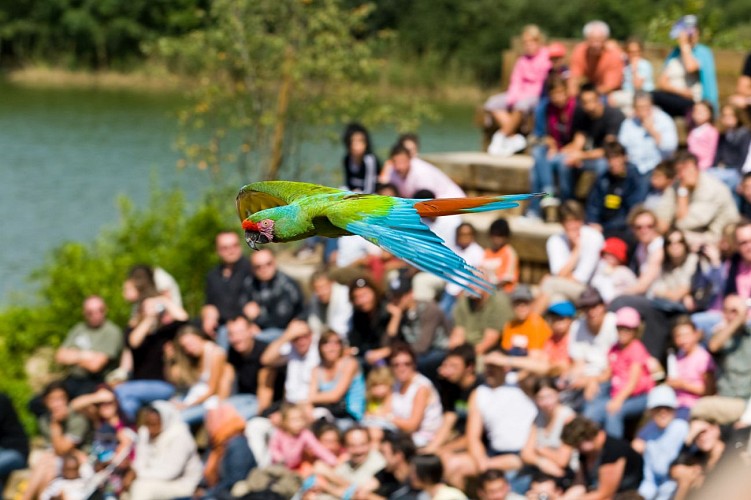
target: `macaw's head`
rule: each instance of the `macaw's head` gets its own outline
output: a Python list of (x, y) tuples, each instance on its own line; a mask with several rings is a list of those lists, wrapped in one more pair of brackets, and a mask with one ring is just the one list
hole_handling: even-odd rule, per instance
[(245, 240), (250, 247), (255, 250), (257, 249), (257, 244), (262, 244), (272, 242), (274, 241), (273, 233), (275, 221), (271, 219), (264, 219), (256, 223), (247, 219), (242, 221), (242, 226), (245, 231)]

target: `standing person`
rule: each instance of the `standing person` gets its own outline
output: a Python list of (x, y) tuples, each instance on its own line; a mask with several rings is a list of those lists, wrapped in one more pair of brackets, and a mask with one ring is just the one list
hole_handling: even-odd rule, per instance
[(200, 313), (203, 330), (221, 346), (227, 349), (226, 328), (223, 328), (227, 320), (242, 312), (242, 308), (248, 300), (246, 290), (251, 279), (251, 271), (249, 261), (243, 257), (241, 242), (237, 233), (229, 231), (222, 231), (216, 235), (216, 252), (220, 260), (219, 264), (210, 270), (206, 276), (205, 301)]
[(697, 17), (693, 15), (686, 15), (676, 22), (671, 30), (670, 37), (678, 41), (678, 46), (673, 49), (666, 59), (662, 72), (657, 82), (657, 91), (653, 93), (655, 103), (672, 117), (687, 116), (695, 102), (706, 99), (716, 111), (718, 107), (718, 90), (714, 58), (710, 48), (699, 43), (700, 35)]
[(25, 468), (27, 464), (27, 460), (29, 452), (29, 445), (28, 438), (11, 401), (7, 394), (0, 392), (0, 497), (5, 488), (5, 482), (12, 471)]
[(578, 95), (580, 86), (584, 81), (591, 83), (596, 91), (600, 94), (606, 95), (621, 87), (623, 78), (623, 58), (621, 50), (617, 43), (609, 41), (610, 31), (608, 24), (600, 20), (594, 20), (587, 23), (583, 29), (584, 41), (578, 44), (573, 50), (570, 63), (569, 95)]
[(250, 258), (252, 277), (247, 293), (248, 301), (243, 307), (243, 313), (255, 324), (260, 328), (258, 339), (267, 342), (271, 342), (278, 338), (291, 322), (296, 319), (304, 319), (305, 315), (304, 296), (298, 283), (288, 275), (278, 270), (276, 258), (270, 249), (262, 249), (252, 253)]
[(551, 66), (547, 48), (543, 44), (543, 36), (538, 25), (526, 25), (523, 30), (521, 37), (523, 49), (523, 53), (516, 61), (510, 77), (509, 87), (506, 92), (492, 96), (487, 100), (484, 106), (485, 111), (499, 127), (488, 149), (489, 153), (500, 156), (509, 156), (526, 148), (526, 141), (522, 135), (517, 133), (524, 115), (528, 115), (532, 113), (537, 105), (543, 90), (543, 86), (550, 70)]
[(342, 140), (346, 149), (346, 154), (343, 160), (345, 183), (348, 190), (368, 194), (374, 193), (381, 168), (380, 161), (373, 152), (369, 131), (362, 125), (358, 123), (349, 123), (345, 129)]

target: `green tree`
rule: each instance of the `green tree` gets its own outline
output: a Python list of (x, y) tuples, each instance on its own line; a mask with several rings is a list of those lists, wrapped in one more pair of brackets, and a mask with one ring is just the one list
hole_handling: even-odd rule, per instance
[(161, 40), (154, 50), (182, 71), (194, 73), (194, 86), (191, 104), (180, 113), (181, 133), (177, 143), (187, 163), (210, 169), (218, 180), (225, 166), (235, 164), (242, 179), (275, 179), (305, 134), (316, 134), (352, 120), (362, 121), (370, 126), (390, 122), (401, 128), (413, 127), (424, 109), (418, 100), (409, 95), (389, 96), (389, 104), (383, 104), (376, 94), (380, 62), (374, 55), (375, 46), (382, 40), (364, 32), (364, 22), (372, 7), (368, 4), (352, 9), (344, 9), (339, 0), (217, 0), (211, 4), (209, 27), (186, 36)]

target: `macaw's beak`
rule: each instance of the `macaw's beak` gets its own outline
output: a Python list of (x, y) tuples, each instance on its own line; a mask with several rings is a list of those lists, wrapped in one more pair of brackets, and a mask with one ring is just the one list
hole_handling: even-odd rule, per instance
[(254, 250), (258, 250), (257, 243), (259, 241), (260, 233), (253, 231), (245, 231), (245, 240), (249, 247)]

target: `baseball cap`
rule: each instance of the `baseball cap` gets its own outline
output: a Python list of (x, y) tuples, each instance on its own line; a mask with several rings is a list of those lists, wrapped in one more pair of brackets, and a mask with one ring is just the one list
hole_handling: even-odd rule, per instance
[(682, 32), (686, 31), (690, 32), (696, 30), (698, 26), (698, 18), (694, 15), (685, 15), (680, 18), (672, 27), (670, 33), (670, 39), (677, 39)]
[(627, 260), (627, 245), (622, 239), (614, 237), (610, 237), (605, 240), (603, 247), (601, 252), (613, 255), (618, 259), (621, 264), (625, 264)]
[(677, 408), (678, 404), (677, 398), (674, 390), (669, 386), (663, 384), (655, 387), (649, 392), (647, 400), (647, 409), (652, 409), (660, 407)]
[(548, 314), (557, 316), (562, 317), (571, 318), (575, 317), (576, 313), (576, 309), (573, 303), (569, 301), (562, 301), (551, 304), (548, 308), (547, 311)]
[(548, 54), (549, 58), (561, 57), (565, 57), (567, 52), (566, 47), (560, 42), (552, 42), (548, 47)]
[(404, 272), (399, 272), (397, 275), (388, 281), (388, 292), (389, 296), (400, 296), (405, 294), (410, 291), (411, 291), (412, 287), (411, 278)]
[(635, 329), (639, 327), (641, 323), (641, 317), (638, 311), (632, 307), (625, 306), (621, 308), (616, 311), (616, 326)]
[(510, 294), (510, 298), (512, 302), (531, 302), (534, 298), (533, 294), (528, 286), (523, 284), (519, 284)]
[(583, 291), (578, 300), (576, 304), (578, 308), (583, 308), (592, 307), (598, 305), (605, 303), (604, 302), (600, 294), (594, 287), (589, 287)]

